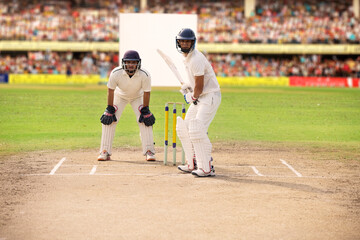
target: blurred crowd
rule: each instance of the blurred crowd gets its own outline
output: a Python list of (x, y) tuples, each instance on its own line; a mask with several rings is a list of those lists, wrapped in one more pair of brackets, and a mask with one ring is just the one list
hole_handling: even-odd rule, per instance
[[(257, 5), (249, 18), (244, 17), (244, 0), (148, 0), (148, 6), (145, 10), (140, 8), (140, 1), (124, 0), (8, 0), (0, 0), (0, 40), (49, 41), (104, 41), (115, 42), (119, 41), (119, 29), (118, 13), (159, 13), (198, 14), (198, 42), (203, 43), (284, 43), (303, 44), (307, 43), (320, 44), (360, 44), (360, 19), (354, 16), (352, 5), (352, 0), (257, 0)], [(360, 58), (356, 56), (340, 57), (342, 56), (298, 55), (290, 56), (226, 54), (207, 54), (217, 75), (222, 76), (327, 76), (360, 77)], [(35, 74), (39, 73), (58, 74), (100, 74), (101, 78), (106, 78), (114, 67), (118, 66), (118, 53), (93, 52), (89, 53), (39, 51), (34, 52), (16, 52), (8, 53), (0, 52), (0, 73), (24, 73)]]
[(214, 4), (209, 7), (200, 8), (198, 28), (200, 42), (233, 43), (282, 43), (305, 44), (338, 44), (342, 43), (355, 44), (360, 43), (360, 20), (354, 16), (352, 1), (325, 1), (285, 0), (281, 1), (271, 0), (257, 1), (259, 3), (251, 17), (245, 18), (243, 12), (243, 8), (234, 6), (233, 4)]
[(117, 53), (105, 53), (103, 52), (83, 53), (63, 52), (41, 51), (36, 52), (31, 52), (25, 53), (0, 55), (0, 73), (27, 74), (64, 74), (68, 75), (79, 74), (99, 74), (103, 78), (107, 78), (112, 69), (118, 66), (119, 59)]
[(9, 0), (0, 2), (0, 40), (23, 40), (44, 41), (48, 40), (67, 41), (119, 41), (118, 29), (119, 25), (118, 18), (118, 13), (137, 13), (141, 12), (158, 13), (175, 13), (179, 14), (190, 13), (198, 15), (198, 36), (199, 42), (206, 43), (331, 43), (336, 44), (341, 43), (360, 44), (360, 20), (354, 17), (352, 5), (352, 0), (330, 0), (326, 1), (304, 0), (267, 0), (259, 1), (251, 17), (245, 19), (244, 12), (244, 0), (225, 0), (221, 1), (187, 0), (149, 0), (147, 9), (140, 9), (138, 1), (113, 0), (95, 1), (72, 1), (68, 0), (54, 1)]
[[(277, 76), (321, 76), (344, 77), (355, 77), (360, 78), (360, 57), (347, 57), (316, 55), (286, 56), (282, 55), (266, 57), (258, 55), (226, 54), (206, 54), (213, 67), (217, 76), (241, 76), (254, 76), (258, 77)], [(107, 78), (112, 69), (118, 65), (119, 58), (117, 53), (109, 53), (99, 52), (75, 54), (71, 52), (55, 52), (47, 51), (45, 52), (29, 52), (25, 54), (17, 54), (16, 56), (6, 55), (4, 56), (0, 55), (0, 73), (33, 74), (65, 74), (69, 75), (76, 74), (98, 74), (103, 78)]]
[(272, 56), (267, 57), (250, 55), (232, 54), (208, 54), (207, 56), (211, 63), (218, 77), (219, 76), (241, 76), (239, 77), (248, 76), (264, 77), (275, 76), (302, 76), (306, 77), (310, 76), (341, 77), (355, 77), (360, 78), (360, 57), (348, 57), (330, 56), (318, 55)]

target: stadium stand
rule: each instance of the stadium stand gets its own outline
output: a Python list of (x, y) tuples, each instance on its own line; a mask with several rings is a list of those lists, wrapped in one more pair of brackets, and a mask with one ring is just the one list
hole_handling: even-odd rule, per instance
[[(147, 8), (140, 9), (140, 1), (117, 0), (113, 1), (102, 1), (62, 0), (58, 1), (13, 0), (0, 2), (0, 40), (7, 41), (41, 42), (46, 41), (77, 42), (118, 42), (118, 12), (139, 13), (137, 12), (190, 14), (198, 14), (198, 34), (199, 44), (255, 44), (280, 46), (278, 44), (318, 44), (323, 46), (347, 44), (356, 45), (360, 43), (360, 21), (354, 14), (351, 0), (336, 1), (292, 0), (266, 0), (257, 5), (249, 19), (244, 17), (244, 0), (214, 1), (186, 1), (147, 0)], [(232, 52), (214, 52), (205, 50), (218, 76), (327, 76), (360, 77), (360, 60), (357, 54), (347, 53), (335, 54), (325, 51), (320, 54), (283, 54), (276, 49), (269, 53), (246, 54), (236, 50)], [(73, 51), (55, 51), (51, 49), (47, 51), (39, 50), (14, 51), (1, 50), (0, 55), (0, 73), (63, 74), (100, 74), (104, 79), (118, 63), (117, 50), (106, 52), (96, 50), (79, 52)]]
[[(342, 43), (359, 44), (360, 40), (360, 24), (359, 19), (354, 17), (351, 1), (329, 1), (325, 5), (325, 1), (297, 1), (293, 0), (283, 1), (261, 1), (261, 5), (257, 5), (254, 15), (248, 19), (244, 17), (243, 1), (222, 1), (218, 2), (210, 1), (196, 1), (191, 4), (187, 1), (176, 1), (165, 4), (151, 5), (146, 9), (141, 10), (135, 5), (106, 1), (100, 1), (100, 5), (95, 8), (91, 1), (84, 4), (75, 4), (71, 1), (31, 1), (11, 1), (0, 3), (0, 36), (1, 40), (60, 41), (118, 41), (118, 12), (127, 12), (176, 13), (180, 14), (189, 13), (198, 14), (199, 18), (198, 26), (199, 42), (210, 43), (317, 43), (325, 44), (330, 43), (338, 44)], [(287, 5), (281, 5), (284, 1)]]
[(266, 57), (259, 55), (224, 54), (208, 54), (208, 57), (215, 71), (218, 76), (228, 77), (241, 76), (239, 77), (253, 76), (260, 77), (283, 76), (302, 76), (306, 77), (310, 76), (339, 77), (349, 77), (360, 78), (360, 57), (354, 58), (348, 56), (344, 57), (336, 56), (308, 55), (299, 55), (281, 56), (279, 55)]
[[(360, 57), (354, 58), (350, 57), (330, 56), (332, 57), (318, 55), (286, 56), (272, 56), (266, 57), (259, 55), (225, 54), (207, 54), (208, 57), (217, 75), (225, 77), (240, 76), (238, 77), (249, 76), (265, 77), (274, 76), (321, 76), (344, 77), (353, 77), (360, 78)], [(118, 57), (116, 53), (106, 53), (80, 54), (75, 58), (71, 52), (66, 53), (58, 52), (29, 52), (29, 53), (12, 57), (10, 55), (0, 56), (0, 73), (10, 73), (21, 74), (25, 73), (34, 74), (98, 74), (105, 79), (109, 73), (118, 63)]]

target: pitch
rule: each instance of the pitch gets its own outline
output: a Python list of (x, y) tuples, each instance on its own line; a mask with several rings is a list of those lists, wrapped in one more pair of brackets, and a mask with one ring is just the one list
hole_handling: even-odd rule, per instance
[[(100, 162), (93, 160), (98, 151), (90, 149), (71, 151), (45, 151), (14, 155), (0, 161), (1, 218), (0, 239), (181, 239), (234, 239), (324, 239), (328, 238), (341, 239), (356, 239), (360, 237), (358, 229), (359, 223), (360, 165), (358, 161), (343, 162), (326, 159), (320, 154), (315, 154), (304, 149), (276, 148), (254, 144), (237, 144), (227, 147), (216, 144), (214, 154), (217, 176), (213, 178), (200, 179), (187, 174), (180, 173), (175, 167), (162, 165), (162, 158), (153, 163), (147, 163), (138, 157), (138, 148), (118, 148), (113, 157), (114, 161)], [(279, 159), (283, 160), (302, 176), (297, 175)], [(61, 165), (53, 168), (64, 158)], [(161, 157), (161, 149), (157, 149)]]

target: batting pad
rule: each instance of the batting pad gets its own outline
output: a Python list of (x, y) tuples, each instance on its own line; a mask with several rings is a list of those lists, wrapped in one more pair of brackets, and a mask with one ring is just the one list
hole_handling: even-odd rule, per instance
[(194, 167), (194, 160), (193, 162), (194, 151), (193, 146), (190, 139), (188, 129), (185, 122), (181, 117), (177, 117), (177, 120), (176, 129), (178, 137), (182, 144), (183, 150), (184, 148), (185, 156), (186, 160), (190, 169), (193, 169)]
[(138, 123), (140, 131), (140, 137), (142, 144), (143, 154), (145, 155), (148, 150), (149, 150), (153, 153), (155, 153), (154, 143), (153, 136), (153, 127), (151, 126), (147, 126), (143, 123)]
[(211, 159), (211, 155), (212, 145), (209, 139), (206, 131), (207, 131), (204, 125), (201, 120), (196, 119), (194, 119), (189, 121), (189, 135), (194, 148), (195, 153), (197, 161), (198, 168), (203, 170), (205, 173), (209, 173), (211, 169), (211, 165), (210, 161)]
[(104, 150), (106, 150), (111, 156), (112, 150), (112, 145), (114, 137), (117, 124), (117, 122), (113, 122), (112, 124), (108, 125), (106, 125), (102, 124), (102, 135), (101, 142), (100, 153)]

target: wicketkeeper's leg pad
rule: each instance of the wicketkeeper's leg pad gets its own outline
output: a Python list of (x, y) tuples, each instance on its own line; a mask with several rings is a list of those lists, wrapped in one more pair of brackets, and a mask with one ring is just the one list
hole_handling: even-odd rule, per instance
[(113, 122), (112, 124), (108, 125), (106, 125), (102, 124), (102, 133), (101, 142), (100, 153), (104, 150), (106, 150), (111, 156), (112, 152), (112, 145), (114, 137), (117, 124), (117, 122)]
[(138, 123), (138, 124), (140, 131), (140, 137), (142, 144), (143, 155), (146, 155), (147, 151), (149, 150), (153, 153), (155, 154), (155, 150), (153, 136), (153, 127), (151, 126), (147, 126), (143, 123)]
[(209, 173), (211, 169), (211, 162), (210, 164), (211, 157), (212, 145), (208, 137), (206, 128), (202, 121), (197, 119), (194, 119), (189, 121), (189, 136), (191, 141), (194, 148), (195, 153), (198, 167), (198, 169), (202, 169), (205, 173)]
[(185, 153), (185, 158), (188, 164), (189, 169), (194, 169), (194, 151), (190, 138), (188, 129), (185, 122), (181, 117), (177, 117), (177, 120), (176, 129), (179, 140), (180, 140)]

